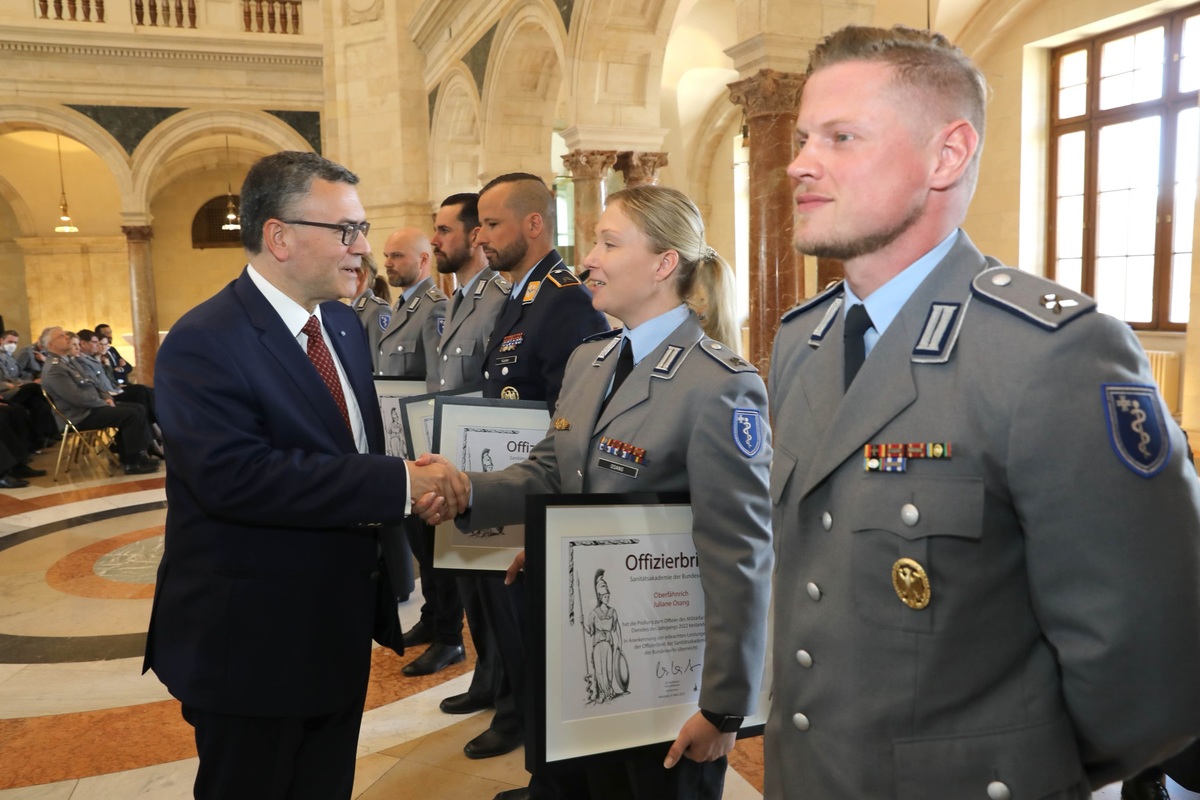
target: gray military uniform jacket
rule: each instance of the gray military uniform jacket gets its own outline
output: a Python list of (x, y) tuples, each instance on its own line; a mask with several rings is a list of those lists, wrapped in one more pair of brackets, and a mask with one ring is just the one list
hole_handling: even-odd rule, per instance
[(121, 390), (111, 381), (98, 358), (82, 355), (73, 360), (74, 365), (85, 375), (101, 390), (110, 394), (118, 394)]
[[(39, 361), (35, 354), (39, 352), (34, 345), (29, 345), (21, 350), (16, 357), (17, 362), (21, 370), (22, 376), (30, 380), (36, 379), (40, 376), (44, 362)], [(52, 356), (49, 353), (45, 353), (47, 360)]]
[(840, 287), (786, 316), (775, 343), (770, 382), (776, 446), (771, 481), (777, 561), (773, 707), (766, 733), (765, 795), (770, 798), (896, 798), (900, 800), (1077, 797), (1172, 754), (1200, 732), (1200, 489), (1182, 433), (1163, 411), (1143, 350), (1127, 326), (1095, 311), (1092, 300), (1030, 274), (990, 265), (962, 232), (948, 255), (920, 285), (882, 336), (843, 397), (843, 316)]
[(372, 289), (368, 288), (353, 301), (352, 305), (364, 327), (366, 331), (372, 354), (377, 354), (380, 341), (390, 322), (392, 315), (392, 309), (388, 302), (375, 295)]
[[(772, 555), (767, 484), (771, 453), (770, 432), (767, 426), (765, 388), (755, 368), (715, 341), (706, 338), (693, 314), (635, 367), (602, 413), (600, 407), (613, 377), (621, 339), (611, 335), (579, 345), (568, 362), (553, 425), (526, 461), (493, 473), (471, 473), (474, 506), (459, 522), (467, 530), (523, 521), (526, 495), (532, 493), (576, 493), (691, 492), (693, 535), (699, 559), (705, 603), (706, 646), (699, 706), (717, 713), (746, 715), (756, 710), (764, 667)], [(602, 436), (644, 449), (642, 464), (600, 449)], [(737, 442), (739, 414), (750, 421), (754, 437)]]
[(75, 424), (79, 424), (84, 421), (92, 409), (107, 406), (105, 399), (107, 395), (98, 388), (90, 377), (69, 359), (51, 354), (43, 366), (41, 387), (50, 395), (59, 411)]
[(398, 300), (390, 322), (373, 351), (376, 375), (426, 380), (428, 391), (436, 390), (436, 370), (429, 371), (437, 356), (436, 349), (444, 327), (446, 312), (446, 296), (429, 277), (419, 283), (408, 301)]
[(482, 374), (488, 339), (499, 315), (509, 297), (512, 286), (503, 276), (486, 267), (476, 278), (452, 315), (448, 312), (454, 303), (452, 297), (446, 306), (447, 316), (444, 330), (437, 351), (437, 391), (470, 391), (482, 389), (484, 379)]
[(0, 380), (14, 384), (11, 388), (0, 392), (0, 396), (7, 400), (20, 389), (20, 384), (27, 382), (15, 357), (0, 349)]

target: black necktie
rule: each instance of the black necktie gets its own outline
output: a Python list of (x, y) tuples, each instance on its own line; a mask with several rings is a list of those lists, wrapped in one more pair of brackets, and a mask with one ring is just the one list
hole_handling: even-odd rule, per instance
[(867, 330), (872, 327), (872, 322), (863, 304), (856, 304), (848, 310), (845, 321), (844, 336), (844, 388), (848, 390), (865, 359), (865, 346), (864, 335)]
[(463, 292), (461, 287), (455, 290), (450, 317), (452, 319), (453, 319), (463, 298)]
[(601, 413), (606, 408), (609, 402), (615, 395), (622, 384), (634, 368), (632, 348), (630, 341), (627, 337), (623, 339), (613, 378), (612, 386), (601, 407)]

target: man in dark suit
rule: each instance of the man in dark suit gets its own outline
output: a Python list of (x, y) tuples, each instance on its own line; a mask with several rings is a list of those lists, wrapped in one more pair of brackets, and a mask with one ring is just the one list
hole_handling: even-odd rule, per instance
[(159, 353), (156, 375), (161, 425), (172, 452), (167, 483), (166, 543), (155, 594), (145, 662), (183, 704), (183, 717), (194, 726), (200, 762), (195, 788), (196, 798), (349, 799), (371, 655), (371, 637), (392, 641), (400, 636), (385, 558), (415, 497), (462, 509), (466, 489), (442, 467), (386, 457), (365, 332), (351, 308), (335, 301), (353, 293), (361, 256), (370, 251), (354, 174), (313, 153), (282, 152), (252, 166), (242, 189), (242, 239), (250, 264), (238, 279), (176, 323)]

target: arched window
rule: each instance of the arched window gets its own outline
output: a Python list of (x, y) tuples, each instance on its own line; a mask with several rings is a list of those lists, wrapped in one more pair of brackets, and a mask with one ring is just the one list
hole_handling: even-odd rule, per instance
[[(231, 202), (234, 215), (240, 214), (240, 200), (239, 196), (221, 195), (208, 200), (196, 213), (192, 225), (192, 245), (194, 249), (219, 248), (241, 248), (240, 225), (232, 229), (224, 229), (230, 222), (228, 217)], [(236, 216), (235, 222), (241, 221)]]

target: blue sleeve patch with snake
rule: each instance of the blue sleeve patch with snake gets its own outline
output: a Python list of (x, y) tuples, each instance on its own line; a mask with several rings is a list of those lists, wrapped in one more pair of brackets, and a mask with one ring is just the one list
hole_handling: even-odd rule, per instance
[(1157, 387), (1132, 384), (1103, 384), (1102, 396), (1111, 446), (1119, 460), (1133, 472), (1143, 478), (1151, 478), (1160, 473), (1170, 459), (1171, 447)]

